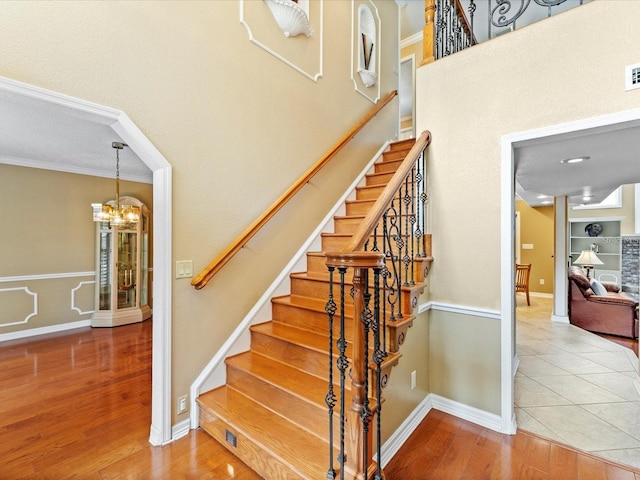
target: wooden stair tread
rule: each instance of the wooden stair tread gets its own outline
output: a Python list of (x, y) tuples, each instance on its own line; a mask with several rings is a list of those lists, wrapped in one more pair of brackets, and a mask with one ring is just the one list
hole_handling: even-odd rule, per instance
[(302, 329), (277, 322), (268, 322), (251, 326), (251, 331), (260, 333), (293, 343), (321, 353), (328, 353), (328, 340), (327, 335), (320, 334), (307, 330)]
[(325, 398), (328, 388), (327, 381), (311, 375), (301, 370), (266, 356), (249, 351), (227, 359), (227, 364), (256, 376), (263, 380), (288, 391), (299, 398), (322, 407), (326, 409)]
[[(322, 354), (328, 354), (328, 338), (326, 334), (321, 334), (291, 326), (277, 322), (267, 322), (251, 326), (251, 331), (256, 332), (298, 345)], [(393, 353), (389, 352), (388, 356), (383, 363), (397, 363), (397, 359), (401, 358), (401, 354)], [(351, 359), (351, 339), (347, 337), (347, 342), (346, 355)], [(334, 341), (333, 350), (333, 354), (337, 357), (338, 353)], [(373, 351), (373, 345), (370, 341), (369, 349)]]
[[(263, 450), (299, 474), (301, 478), (310, 479), (325, 478), (328, 462), (328, 443), (322, 440), (258, 404), (246, 396), (224, 386), (201, 395), (198, 400), (205, 419), (203, 427), (207, 431), (206, 413), (212, 414), (221, 419), (244, 437), (257, 444)], [(233, 447), (226, 445), (232, 452)]]

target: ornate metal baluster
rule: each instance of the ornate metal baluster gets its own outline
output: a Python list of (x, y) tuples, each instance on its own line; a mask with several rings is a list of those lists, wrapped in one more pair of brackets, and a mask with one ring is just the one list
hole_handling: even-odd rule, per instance
[[(380, 316), (380, 305), (381, 299), (380, 290), (380, 282), (381, 268), (374, 268), (374, 303), (373, 320), (374, 342), (374, 353), (373, 360), (376, 365), (376, 397), (377, 419), (376, 435), (377, 455), (378, 460), (376, 474), (373, 480), (383, 480), (381, 465), (381, 446), (382, 442), (381, 435), (381, 420), (382, 400), (381, 396), (382, 384), (381, 364), (388, 355), (386, 351), (386, 342), (381, 343), (380, 334), (381, 327)], [(383, 324), (383, 335), (386, 329)]]
[(473, 39), (474, 37), (474, 15), (477, 7), (474, 1), (475, 0), (470, 0), (469, 6), (468, 8), (470, 20), (470, 33), (469, 46), (473, 45), (474, 43)]
[(423, 151), (417, 161), (416, 182), (417, 195), (416, 202), (417, 215), (416, 216), (416, 226), (415, 237), (418, 243), (416, 255), (418, 257), (425, 257), (426, 255), (424, 242), (425, 228), (425, 215), (424, 208), (426, 199), (424, 197), (426, 196), (424, 184), (424, 172), (423, 167), (424, 151)]
[(345, 445), (345, 399), (346, 371), (349, 365), (348, 359), (346, 355), (345, 320), (345, 274), (348, 267), (338, 267), (340, 278), (340, 331), (339, 338), (337, 342), (337, 346), (339, 354), (337, 361), (337, 365), (340, 373), (340, 451), (338, 459), (340, 470), (340, 480), (344, 480), (344, 466), (346, 462)]
[(325, 398), (325, 402), (328, 407), (329, 425), (329, 467), (326, 478), (332, 480), (336, 478), (336, 472), (334, 468), (333, 451), (334, 447), (333, 436), (333, 421), (334, 409), (336, 402), (336, 397), (334, 392), (333, 377), (333, 326), (334, 316), (337, 310), (333, 295), (333, 281), (335, 267), (329, 265), (328, 269), (329, 273), (329, 298), (324, 309), (328, 315), (328, 332), (329, 340), (328, 353), (329, 369), (328, 392)]
[[(364, 384), (364, 394), (362, 410), (360, 412), (360, 417), (363, 427), (363, 440), (362, 463), (364, 472), (368, 472), (369, 460), (369, 447), (368, 443), (369, 439), (369, 428), (371, 416), (371, 411), (369, 407), (369, 335), (372, 328), (374, 319), (370, 306), (371, 293), (368, 290), (363, 293), (364, 303), (364, 308), (360, 318), (364, 332), (364, 353), (363, 358)], [(368, 289), (368, 268), (364, 272), (364, 284)]]
[(397, 261), (398, 256), (394, 254), (392, 240), (398, 237), (399, 233), (399, 229), (397, 225), (399, 214), (395, 207), (395, 198), (385, 214), (385, 216), (388, 220), (388, 225), (385, 226), (384, 239), (384, 252), (386, 257), (388, 274), (385, 277), (385, 284), (387, 291), (386, 304), (390, 307), (389, 318), (389, 322), (395, 322), (397, 317), (402, 317), (402, 313), (400, 310), (400, 295), (401, 289)]
[(415, 261), (414, 263), (415, 255), (415, 244), (416, 238), (415, 234), (416, 218), (416, 189), (417, 175), (415, 164), (411, 171), (411, 187), (410, 204), (411, 210), (408, 216), (411, 235), (411, 246), (409, 262), (410, 266), (410, 285), (415, 285)]
[(413, 257), (413, 251), (409, 255), (409, 247), (412, 246), (413, 240), (413, 223), (411, 219), (413, 212), (413, 198), (412, 189), (414, 188), (413, 179), (414, 178), (413, 171), (405, 178), (405, 184), (403, 198), (403, 202), (405, 206), (405, 230), (406, 234), (403, 242), (404, 252), (401, 257), (404, 268), (404, 278), (403, 285), (407, 286), (413, 283), (409, 273)]

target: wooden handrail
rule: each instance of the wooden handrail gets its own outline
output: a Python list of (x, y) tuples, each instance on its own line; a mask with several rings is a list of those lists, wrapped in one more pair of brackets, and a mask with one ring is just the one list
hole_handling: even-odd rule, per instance
[(407, 176), (411, 171), (421, 153), (431, 143), (431, 135), (429, 131), (424, 131), (420, 136), (403, 161), (360, 225), (358, 229), (354, 234), (351, 241), (345, 250), (348, 252), (353, 252), (361, 250), (366, 242), (388, 206)]
[(194, 278), (191, 283), (196, 289), (202, 289), (219, 270), (230, 261), (233, 256), (245, 246), (253, 236), (291, 200), (336, 154), (385, 106), (399, 93), (395, 89), (378, 103), (324, 155), (294, 184), (286, 191), (259, 217), (206, 267), (203, 271)]

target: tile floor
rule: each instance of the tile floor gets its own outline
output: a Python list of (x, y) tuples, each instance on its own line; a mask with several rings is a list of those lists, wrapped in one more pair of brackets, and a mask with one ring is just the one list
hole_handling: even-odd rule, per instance
[(515, 408), (518, 427), (571, 446), (632, 467), (640, 468), (640, 392), (639, 361), (632, 350), (568, 324), (551, 322), (552, 299), (531, 296), (531, 307), (527, 306), (523, 296), (518, 294), (516, 314), (516, 347), (519, 363), (515, 379)]

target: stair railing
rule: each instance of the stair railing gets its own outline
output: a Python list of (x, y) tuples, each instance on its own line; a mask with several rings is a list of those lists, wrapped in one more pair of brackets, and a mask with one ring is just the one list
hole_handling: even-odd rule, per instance
[(345, 146), (351, 140), (361, 131), (372, 118), (397, 95), (398, 91), (394, 90), (378, 103), (325, 154), (294, 184), (286, 191), (259, 217), (241, 234), (212, 261), (209, 265), (192, 280), (191, 285), (198, 289), (202, 289), (220, 269), (224, 267), (260, 230), (271, 219)]
[[(325, 252), (329, 276), (329, 291), (327, 305), (329, 340), (329, 384), (326, 399), (329, 418), (329, 463), (327, 479), (369, 479), (382, 480), (384, 476), (380, 467), (382, 391), (387, 379), (383, 364), (389, 353), (386, 335), (387, 324), (394, 322), (403, 315), (402, 287), (415, 285), (415, 262), (430, 257), (430, 238), (426, 233), (426, 209), (427, 203), (425, 150), (431, 140), (430, 132), (425, 131), (418, 139), (380, 195), (356, 232), (347, 248), (341, 252)], [(353, 306), (353, 339), (349, 346), (345, 334), (350, 302)], [(374, 416), (378, 464), (371, 461), (374, 442), (372, 424)], [(335, 427), (339, 428), (339, 440), (334, 443)], [(346, 384), (348, 376), (351, 382), (349, 391)], [(352, 279), (349, 287), (349, 270)]]
[[(567, 0), (532, 0), (501, 0), (485, 0), (481, 2), (476, 0), (469, 0), (466, 11), (459, 0), (425, 0), (425, 24), (423, 28), (423, 57), (422, 64), (429, 63), (474, 45), (481, 41), (492, 38), (505, 32), (516, 30), (517, 21), (522, 20), (525, 25), (537, 21), (545, 16), (550, 17), (554, 13), (553, 8), (563, 4)], [(530, 7), (537, 7), (538, 12), (531, 8), (528, 14), (524, 15)], [(579, 0), (579, 5), (584, 4), (586, 0)], [(481, 22), (474, 20), (476, 16), (480, 17)]]

